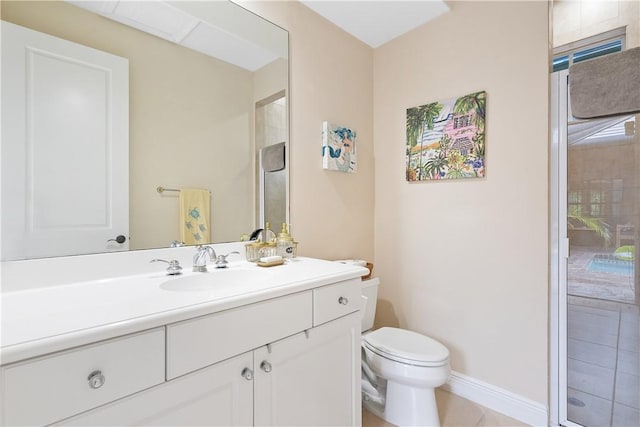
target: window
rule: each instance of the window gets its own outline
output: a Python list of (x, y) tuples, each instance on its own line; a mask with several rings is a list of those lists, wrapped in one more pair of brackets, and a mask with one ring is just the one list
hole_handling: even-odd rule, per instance
[(582, 193), (579, 191), (569, 191), (568, 196), (568, 211), (570, 215), (579, 217), (582, 216)]
[(593, 218), (602, 218), (605, 216), (606, 206), (606, 201), (605, 192), (601, 190), (591, 190), (590, 195), (589, 216)]
[(554, 48), (553, 67), (553, 72), (568, 69), (571, 64), (613, 53), (620, 52), (625, 49), (625, 41), (626, 35), (624, 27), (613, 30), (591, 37), (558, 47)]
[(581, 189), (570, 189), (567, 195), (568, 212), (570, 216), (578, 217), (601, 218), (605, 218), (611, 221), (617, 221), (622, 212), (622, 197), (623, 179), (615, 179), (611, 181), (607, 180), (590, 180), (582, 182)]
[(454, 129), (456, 129), (469, 126), (471, 125), (471, 115), (466, 115), (462, 116), (456, 117), (454, 119)]

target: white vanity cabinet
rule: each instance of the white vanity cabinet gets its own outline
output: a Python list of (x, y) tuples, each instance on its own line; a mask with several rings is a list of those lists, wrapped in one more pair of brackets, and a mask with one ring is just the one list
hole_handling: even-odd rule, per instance
[(164, 384), (62, 422), (59, 425), (80, 426), (112, 426), (116, 425), (177, 426), (356, 426), (361, 424), (360, 391), (360, 317), (357, 312), (336, 320), (232, 358), (169, 381)]
[[(239, 426), (254, 425), (293, 426), (314, 425), (336, 426), (361, 425), (360, 392), (360, 279), (350, 279), (173, 323), (145, 332), (82, 347), (71, 352), (61, 352), (39, 358), (34, 363), (44, 365), (36, 370), (22, 368), (33, 365), (34, 361), (20, 362), (2, 367), (2, 377), (4, 414), (1, 425), (38, 425), (54, 423), (60, 425), (210, 425)], [(68, 377), (74, 370), (63, 370), (51, 378), (47, 372), (58, 367), (49, 364), (70, 354), (85, 354), (85, 360), (101, 359), (101, 350), (108, 345), (116, 345), (119, 362), (129, 368), (121, 372), (128, 378), (110, 376), (115, 369), (105, 369), (105, 390), (109, 384), (113, 389), (97, 398), (87, 398), (93, 391), (84, 371), (92, 371), (92, 363), (65, 362), (82, 372), (83, 386), (67, 387)], [(42, 379), (52, 383), (43, 392), (31, 393)]]
[(165, 342), (164, 327), (57, 353), (47, 356), (16, 363), (2, 368), (0, 375), (2, 382), (2, 424), (6, 426), (21, 425), (44, 425), (159, 384), (165, 380), (164, 370), (165, 366), (164, 354)]

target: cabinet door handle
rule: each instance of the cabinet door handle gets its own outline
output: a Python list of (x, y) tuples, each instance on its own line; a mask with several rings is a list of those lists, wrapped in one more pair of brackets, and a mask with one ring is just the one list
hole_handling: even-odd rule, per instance
[(272, 371), (272, 365), (267, 361), (262, 361), (260, 365), (260, 367), (264, 372), (268, 373)]
[(338, 300), (339, 304), (343, 305), (347, 305), (348, 303), (348, 299), (346, 297), (340, 296)]
[(252, 370), (248, 368), (244, 368), (241, 373), (241, 376), (247, 380), (250, 381), (253, 379), (253, 372)]
[(93, 389), (97, 389), (103, 386), (106, 380), (105, 377), (100, 370), (96, 370), (91, 373), (88, 378), (89, 386)]

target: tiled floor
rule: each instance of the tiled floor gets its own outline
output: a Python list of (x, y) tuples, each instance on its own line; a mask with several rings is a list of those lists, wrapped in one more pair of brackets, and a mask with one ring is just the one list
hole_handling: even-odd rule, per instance
[[(442, 427), (476, 426), (489, 427), (506, 427), (527, 426), (516, 420), (481, 406), (475, 403), (443, 390), (437, 389), (436, 394), (439, 415)], [(393, 427), (394, 425), (384, 421), (367, 411), (363, 409), (362, 427)]]
[(569, 300), (568, 315), (568, 419), (589, 427), (603, 426), (627, 427), (640, 425), (640, 316), (638, 306), (594, 299), (571, 296)]

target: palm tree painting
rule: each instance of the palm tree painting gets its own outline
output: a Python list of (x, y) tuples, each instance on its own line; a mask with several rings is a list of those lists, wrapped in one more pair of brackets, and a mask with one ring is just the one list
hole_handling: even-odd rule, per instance
[(485, 138), (486, 92), (482, 91), (456, 98), (407, 109), (406, 144), (406, 181), (419, 181), (470, 178), (482, 178), (485, 174)]

